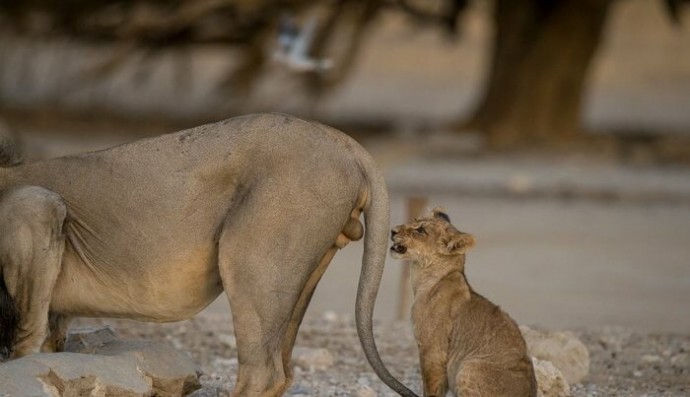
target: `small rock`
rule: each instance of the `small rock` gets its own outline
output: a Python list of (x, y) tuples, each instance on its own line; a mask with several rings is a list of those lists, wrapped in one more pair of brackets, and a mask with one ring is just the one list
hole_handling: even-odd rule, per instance
[(331, 354), (327, 349), (319, 348), (312, 348), (298, 347), (293, 350), (293, 360), (296, 365), (306, 370), (325, 370), (333, 366), (334, 360)]
[(237, 348), (236, 339), (234, 335), (230, 334), (218, 334), (216, 337), (221, 343), (231, 348), (231, 349), (235, 349)]
[(525, 326), (519, 326), (527, 343), (529, 355), (539, 359), (549, 361), (555, 365), (561, 372), (569, 384), (580, 383), (588, 374), (590, 365), (589, 352), (586, 346), (571, 332), (544, 332), (533, 330)]
[(97, 328), (86, 327), (70, 330), (69, 335), (65, 343), (65, 351), (71, 352), (88, 353), (93, 353), (107, 344), (116, 342), (119, 340), (115, 331), (109, 326)]
[(238, 366), (238, 359), (236, 358), (215, 358), (213, 361), (215, 365), (220, 366), (227, 367)]
[(377, 394), (371, 387), (367, 386), (359, 386), (354, 396), (357, 397), (377, 397)]
[(165, 336), (165, 340), (171, 344), (175, 349), (180, 350), (184, 349), (184, 344), (177, 338), (173, 336), (169, 335)]
[(561, 372), (553, 363), (533, 357), (532, 360), (538, 387), (538, 397), (567, 397), (571, 396), (570, 385)]
[(690, 355), (687, 353), (680, 353), (671, 357), (670, 361), (672, 366), (678, 368), (686, 368), (690, 369)]
[(658, 363), (662, 361), (661, 357), (657, 355), (653, 355), (645, 354), (640, 359), (642, 363), (647, 364), (651, 364)]
[(188, 395), (188, 397), (227, 397), (231, 394), (229, 392), (221, 388), (214, 386), (205, 386), (200, 389), (195, 391), (191, 394)]
[(295, 384), (288, 390), (287, 394), (291, 396), (308, 396), (312, 395), (312, 394), (308, 388), (301, 384)]
[(365, 386), (370, 386), (371, 382), (371, 381), (368, 377), (362, 376), (360, 376), (357, 381), (358, 385)]

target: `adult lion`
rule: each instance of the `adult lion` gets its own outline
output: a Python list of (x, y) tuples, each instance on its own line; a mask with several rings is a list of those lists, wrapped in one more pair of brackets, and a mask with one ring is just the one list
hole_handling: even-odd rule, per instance
[(131, 318), (144, 321), (166, 322), (187, 319), (200, 311), (225, 290), (230, 302), (238, 348), (239, 373), (233, 396), (280, 396), (291, 383), (290, 359), (296, 334), (315, 287), (337, 250), (364, 233), (358, 217), (364, 212), (366, 230), (364, 254), (356, 303), (356, 326), (367, 358), (381, 379), (401, 395), (415, 396), (388, 373), (380, 359), (373, 339), (372, 314), (385, 259), (389, 220), (389, 204), (383, 177), (366, 151), (351, 138), (327, 126), (284, 115), (266, 114), (245, 116), (95, 152), (0, 169), (0, 263), (4, 285), (0, 282), (0, 339), (15, 358), (42, 350), (61, 350), (69, 317), (81, 316)]

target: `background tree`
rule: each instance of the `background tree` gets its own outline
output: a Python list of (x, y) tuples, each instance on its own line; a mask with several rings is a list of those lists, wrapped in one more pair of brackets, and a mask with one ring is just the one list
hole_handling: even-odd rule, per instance
[(582, 98), (589, 69), (600, 42), (611, 0), (495, 0), (493, 15), (495, 29), (491, 65), (482, 99), (466, 126), (486, 133), (491, 144), (500, 147), (520, 144), (570, 141), (577, 138), (581, 133)]
[[(486, 76), (483, 92), (471, 116), (466, 120), (460, 120), (454, 127), (459, 130), (471, 130), (485, 133), (491, 147), (509, 147), (518, 145), (569, 143), (587, 138), (582, 129), (581, 119), (584, 93), (591, 64), (601, 41), (611, 6), (616, 0), (493, 0), (492, 7), (493, 34), (490, 65)], [(455, 22), (469, 1), (447, 0), (440, 14), (424, 9), (421, 2), (417, 5), (400, 0), (401, 9), (418, 20), (451, 30), (452, 34), (461, 27)], [(687, 0), (663, 0), (674, 23), (679, 22), (681, 4)]]
[(242, 53), (240, 63), (227, 78), (225, 84), (235, 92), (248, 90), (264, 70), (268, 51), (280, 30), (280, 20), (286, 16), (298, 16), (310, 12), (320, 19), (309, 55), (336, 58), (335, 67), (323, 73), (309, 73), (304, 79), (312, 93), (323, 93), (325, 87), (335, 87), (349, 74), (369, 25), (375, 18), (382, 3), (378, 0), (325, 0), (319, 1), (299, 0), (67, 0), (0, 0), (0, 27), (16, 35), (35, 37), (66, 37), (84, 42), (116, 45), (111, 57), (103, 60), (90, 74), (101, 77), (115, 70), (127, 60), (127, 55), (140, 51), (153, 52), (175, 47), (179, 48), (210, 45), (239, 49)]
[[(0, 26), (21, 35), (52, 36), (61, 35), (85, 41), (117, 44), (112, 56), (95, 69), (95, 75), (113, 70), (134, 50), (158, 51), (165, 48), (206, 45), (220, 45), (242, 49), (243, 56), (239, 65), (225, 80), (235, 93), (249, 90), (263, 71), (268, 47), (280, 31), (280, 19), (286, 15), (316, 14), (320, 21), (307, 55), (317, 58), (332, 58), (334, 67), (302, 73), (302, 78), (309, 92), (318, 96), (334, 88), (348, 76), (363, 42), (383, 9), (395, 9), (408, 15), (416, 23), (438, 27), (452, 33), (460, 31), (459, 21), (470, 0), (87, 0), (0, 0)], [(493, 147), (569, 142), (586, 138), (581, 125), (582, 101), (591, 64), (600, 43), (610, 9), (615, 0), (493, 0), (491, 16), (494, 28), (490, 66), (487, 72), (483, 91), (472, 115), (456, 124), (456, 128), (484, 132)], [(689, 0), (662, 0), (673, 20), (679, 21), (681, 4)]]

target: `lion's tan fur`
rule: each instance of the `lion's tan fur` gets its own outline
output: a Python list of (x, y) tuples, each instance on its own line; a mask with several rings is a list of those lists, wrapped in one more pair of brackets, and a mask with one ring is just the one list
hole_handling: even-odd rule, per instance
[(415, 335), (418, 343), (425, 396), (444, 396), (449, 388), (456, 396), (528, 397), (536, 396), (536, 384), (532, 364), (528, 355), (525, 342), (515, 322), (497, 306), (474, 291), (468, 283), (464, 273), (465, 253), (476, 244), (472, 235), (458, 231), (449, 221), (446, 215), (437, 209), (431, 215), (407, 224), (395, 227), (392, 232), (393, 245), (391, 249), (393, 257), (411, 260), (414, 297), (412, 316)]
[[(382, 380), (406, 397), (414, 395), (390, 375), (383, 365), (374, 344), (371, 318), (384, 264), (389, 223), (389, 204), (384, 179), (368, 153), (350, 137), (330, 127), (281, 114), (261, 114), (240, 117), (100, 151), (0, 169), (0, 272), (7, 287), (0, 302), (16, 303), (20, 316), (16, 338), (6, 333), (4, 344), (18, 356), (60, 348), (68, 319), (75, 316), (120, 317), (159, 322), (183, 320), (195, 315), (224, 291), (230, 302), (238, 348), (239, 370), (234, 396), (281, 396), (292, 380), (290, 358), (298, 328), (319, 279), (338, 249), (363, 237), (365, 246), (356, 308), (357, 328), (366, 356)], [(367, 233), (358, 219), (363, 213)]]

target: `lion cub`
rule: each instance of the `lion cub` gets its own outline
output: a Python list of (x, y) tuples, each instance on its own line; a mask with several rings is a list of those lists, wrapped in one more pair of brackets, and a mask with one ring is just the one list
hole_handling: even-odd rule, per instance
[(424, 391), (424, 396), (445, 396), (449, 388), (457, 396), (523, 397), (537, 395), (537, 386), (531, 359), (528, 355), (526, 345), (517, 325), (505, 312), (482, 296), (476, 293), (468, 283), (464, 272), (465, 254), (475, 243), (473, 235), (458, 231), (450, 222), (449, 216), (435, 208), (430, 216), (418, 219), (414, 222), (393, 228), (391, 253), (394, 258), (412, 260), (411, 276), (414, 295), (412, 319), (419, 350)]

